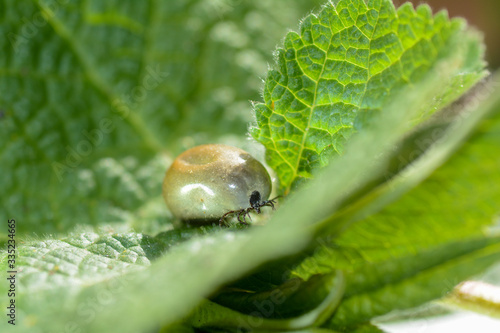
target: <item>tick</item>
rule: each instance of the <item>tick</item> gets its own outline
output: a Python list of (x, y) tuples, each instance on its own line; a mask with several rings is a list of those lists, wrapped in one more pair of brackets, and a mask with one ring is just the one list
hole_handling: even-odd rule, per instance
[(250, 217), (249, 212), (254, 211), (258, 214), (260, 214), (260, 208), (266, 206), (270, 206), (275, 211), (275, 200), (279, 197), (269, 200), (261, 200), (261, 195), (259, 191), (253, 191), (249, 198), (250, 207), (242, 209), (230, 211), (226, 212), (219, 220), (219, 225), (221, 226), (225, 224), (225, 218), (232, 214), (237, 214), (237, 219), (241, 224), (248, 225), (246, 221), (246, 216)]
[(264, 166), (247, 152), (235, 147), (219, 144), (209, 144), (195, 147), (184, 152), (176, 158), (166, 173), (163, 183), (163, 196), (169, 209), (175, 217), (191, 225), (210, 224), (218, 221), (221, 226), (226, 217), (232, 214), (237, 214), (239, 223), (246, 224), (246, 216), (253, 211), (260, 213), (262, 207), (269, 206), (274, 208), (275, 200), (268, 200), (271, 190), (271, 179)]

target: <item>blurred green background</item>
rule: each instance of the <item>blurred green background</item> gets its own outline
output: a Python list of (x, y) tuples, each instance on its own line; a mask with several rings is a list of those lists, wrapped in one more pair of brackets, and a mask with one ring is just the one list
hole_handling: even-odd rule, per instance
[[(470, 25), (478, 29), (484, 33), (486, 45), (487, 45), (486, 57), (491, 69), (500, 67), (500, 39), (498, 35), (500, 32), (500, 0), (478, 0), (474, 1), (468, 0), (430, 0), (426, 1), (418, 0), (410, 0), (416, 5), (426, 3), (430, 5), (434, 12), (444, 9), (448, 10), (451, 17), (462, 17), (466, 18)], [(407, 2), (403, 0), (396, 0), (393, 2), (397, 5)]]

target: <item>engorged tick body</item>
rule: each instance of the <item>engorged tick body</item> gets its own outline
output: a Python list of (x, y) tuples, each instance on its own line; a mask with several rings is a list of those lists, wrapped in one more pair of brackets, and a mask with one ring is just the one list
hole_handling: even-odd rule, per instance
[(163, 184), (163, 196), (168, 207), (174, 216), (190, 224), (206, 224), (218, 221), (222, 224), (225, 217), (232, 213), (239, 213), (238, 220), (246, 225), (245, 217), (251, 210), (260, 213), (260, 208), (264, 206), (274, 207), (274, 201), (268, 200), (271, 190), (271, 179), (264, 166), (248, 153), (238, 148), (220, 144), (209, 144), (195, 147), (184, 152), (176, 158), (167, 172)]

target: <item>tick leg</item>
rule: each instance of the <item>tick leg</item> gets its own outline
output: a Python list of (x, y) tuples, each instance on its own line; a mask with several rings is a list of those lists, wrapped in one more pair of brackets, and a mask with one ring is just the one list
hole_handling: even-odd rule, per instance
[[(247, 213), (246, 210), (242, 209), (243, 210), (239, 211), (238, 216), (238, 220), (241, 224), (248, 225), (248, 223), (246, 221), (245, 217)], [(241, 216), (243, 216), (243, 220), (241, 220)]]
[(275, 205), (274, 205), (275, 203), (273, 198), (272, 200), (268, 200), (261, 203), (262, 208), (263, 206), (267, 206), (272, 207), (273, 210), (275, 210)]
[(245, 211), (246, 217), (247, 215), (250, 220), (251, 221), (252, 221), (251, 217), (250, 212), (252, 209), (253, 208), (247, 208)]
[(235, 211), (230, 211), (226, 213), (220, 218), (219, 222), (219, 226), (224, 226), (222, 225), (226, 226), (225, 223), (225, 218), (229, 215), (235, 213)]
[[(238, 221), (243, 224), (244, 222), (245, 224), (244, 217), (244, 210), (240, 210), (242, 211), (239, 211), (238, 216)], [(242, 218), (242, 214), (243, 216), (243, 221)]]
[(222, 227), (224, 225), (225, 227), (225, 219), (226, 215), (224, 215), (224, 216), (220, 218), (219, 222), (219, 226)]

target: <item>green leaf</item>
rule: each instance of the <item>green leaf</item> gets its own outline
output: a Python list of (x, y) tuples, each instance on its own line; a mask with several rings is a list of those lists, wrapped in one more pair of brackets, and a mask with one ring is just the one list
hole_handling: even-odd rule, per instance
[(74, 287), (98, 283), (136, 269), (142, 269), (150, 265), (150, 258), (156, 253), (160, 252), (157, 245), (152, 243), (152, 238), (138, 234), (120, 234), (100, 236), (94, 233), (84, 233), (60, 240), (51, 240), (31, 242), (20, 247), (18, 254), (18, 263), (22, 268), (22, 288), (35, 292), (40, 289), (49, 289), (56, 285), (60, 287)]
[(382, 330), (374, 325), (370, 324), (363, 324), (365, 325), (360, 325), (356, 327), (352, 328), (351, 332), (356, 333), (382, 333), (386, 332)]
[[(260, 293), (253, 293), (249, 291), (236, 291), (216, 296), (214, 302), (204, 302), (199, 308), (194, 311), (189, 320), (194, 327), (226, 327), (241, 330), (265, 331), (270, 330), (299, 330), (317, 326), (330, 317), (335, 310), (343, 294), (344, 281), (343, 275), (340, 271), (329, 275), (315, 276), (307, 281), (301, 281), (297, 279), (289, 280), (273, 289)], [(232, 306), (230, 308), (219, 305), (220, 303)]]
[[(225, 306), (243, 313), (250, 313), (257, 309), (264, 311), (265, 318), (277, 318), (281, 319), (286, 318), (296, 317), (305, 312), (313, 310), (322, 302), (324, 297), (331, 291), (336, 291), (338, 296), (343, 294), (343, 277), (341, 272), (337, 272), (329, 275), (316, 275), (305, 281), (298, 278), (294, 278), (287, 281), (270, 289), (257, 293), (252, 290), (233, 290), (230, 288), (227, 290), (223, 290), (212, 298), (214, 302)], [(330, 307), (332, 312), (336, 308), (335, 304)], [(340, 296), (336, 299), (340, 300)]]
[[(489, 239), (496, 214), (500, 211), (500, 192), (492, 183), (499, 182), (500, 157), (492, 152), (500, 146), (500, 100), (495, 96), (484, 102), (484, 108), (461, 114), (453, 125), (441, 130), (438, 139), (430, 149), (391, 182), (383, 185), (383, 189), (390, 189), (391, 200), (415, 185), (453, 152), (454, 156), (416, 188), (376, 213), (354, 224), (340, 235), (329, 242), (322, 242), (322, 247), (297, 268), (296, 274), (304, 279), (313, 274), (324, 274), (336, 269), (345, 269), (353, 272), (348, 281), (359, 281), (346, 291), (346, 303), (352, 296), (351, 305), (342, 305), (333, 320), (334, 326), (358, 323), (397, 308), (413, 307), (442, 296), (444, 291), (450, 291), (459, 282), (481, 272), (490, 265), (497, 262), (496, 252), (491, 253), (486, 250), (484, 255), (473, 255), (490, 244), (500, 242), (498, 238)], [(472, 136), (462, 145), (463, 140), (477, 121), (487, 112), (493, 114), (481, 123)], [(422, 272), (430, 285), (422, 292), (418, 285), (426, 282), (415, 280)], [(449, 266), (463, 256), (466, 263), (458, 265), (456, 270)], [(355, 319), (361, 313), (356, 302), (364, 302), (364, 317)], [(387, 204), (387, 198), (381, 198), (379, 205)], [(476, 262), (466, 258), (470, 252)], [(403, 294), (407, 295), (402, 299), (398, 295)], [(332, 219), (331, 224), (340, 223)], [(463, 146), (455, 152), (458, 145)]]
[[(500, 239), (496, 239), (495, 244), (453, 259), (444, 260), (436, 266), (413, 272), (409, 269), (404, 272), (409, 275), (398, 282), (374, 284), (368, 290), (355, 294), (347, 295), (334, 316), (327, 325), (336, 329), (345, 329), (354, 324), (362, 323), (395, 309), (404, 309), (411, 308), (444, 296), (453, 289), (455, 285), (471, 276), (482, 272), (497, 261), (500, 254)], [(394, 272), (389, 269), (384, 272), (390, 274)]]
[(452, 48), (453, 39), (463, 38), (462, 51), (466, 55), (445, 85), (436, 91), (435, 97), (437, 101), (433, 108), (428, 108), (415, 118), (421, 118), (451, 102), (484, 76), (481, 46), (477, 37), (470, 34), (461, 20), (449, 20), (443, 11), (433, 17), (430, 8), (424, 5), (414, 10), (410, 4), (403, 5), (396, 11), (390, 0), (341, 0), (326, 5), (318, 15), (309, 15), (301, 24), (300, 33), (290, 32), (285, 39), (284, 48), (277, 51), (277, 69), (269, 72), (266, 80), (264, 92), (264, 103), (256, 105), (257, 127), (253, 128), (252, 136), (266, 147), (267, 162), (277, 173), (280, 183), (280, 192), (288, 193), (291, 187), (305, 179), (311, 178), (314, 170), (328, 163), (330, 157), (343, 153), (345, 143), (355, 130), (365, 125), (374, 114), (384, 109), (402, 87), (418, 82), (439, 61), (446, 58)]
[(17, 253), (17, 265), (21, 266), (22, 287), (32, 292), (54, 288), (80, 288), (90, 286), (138, 269), (143, 269), (150, 265), (151, 261), (159, 257), (170, 248), (187, 240), (192, 239), (210, 232), (211, 228), (199, 228), (201, 229), (173, 230), (159, 234), (154, 237), (143, 234), (132, 233), (120, 234), (100, 234), (89, 232), (77, 234), (58, 240), (34, 240), (22, 243)]

